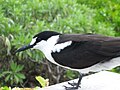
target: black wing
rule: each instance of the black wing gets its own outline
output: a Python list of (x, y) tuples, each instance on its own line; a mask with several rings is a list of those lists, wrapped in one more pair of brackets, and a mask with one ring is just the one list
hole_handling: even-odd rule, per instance
[(69, 46), (62, 50), (60, 51), (62, 52), (56, 53), (58, 52), (52, 53), (52, 55), (56, 62), (64, 66), (67, 66), (75, 69), (79, 69), (86, 68), (100, 62), (104, 62), (109, 60), (115, 57), (116, 57), (120, 56), (120, 38), (109, 37), (105, 36), (97, 35), (89, 34), (91, 35), (87, 35), (83, 34), (85, 35), (64, 35), (60, 36), (60, 38), (58, 42), (58, 44), (61, 43), (63, 43), (67, 41), (72, 41), (72, 45)]

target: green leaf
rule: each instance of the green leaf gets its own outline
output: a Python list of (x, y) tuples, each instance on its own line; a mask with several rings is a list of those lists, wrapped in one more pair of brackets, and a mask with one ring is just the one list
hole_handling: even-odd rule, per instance
[(10, 55), (11, 45), (11, 44), (8, 38), (6, 36), (5, 43), (7, 47), (7, 55)]
[(11, 76), (10, 74), (5, 77), (5, 82), (9, 81)]
[(20, 78), (16, 75), (14, 75), (14, 79), (16, 84), (18, 84)]
[(45, 87), (46, 85), (46, 81), (43, 77), (39, 76), (37, 76), (35, 77), (38, 82), (39, 82), (42, 87)]
[(11, 90), (11, 88), (7, 86), (3, 86), (5, 87), (1, 87), (0, 89), (5, 90)]
[(0, 78), (6, 75), (7, 74), (13, 73), (10, 71), (5, 71), (0, 74)]
[(15, 72), (16, 68), (17, 68), (17, 64), (16, 63), (12, 61), (10, 65), (11, 69), (11, 70)]
[(17, 65), (15, 72), (19, 72), (25, 67), (23, 65)]
[(70, 70), (68, 70), (66, 71), (66, 75), (69, 79), (73, 79), (75, 76), (74, 72)]
[(24, 74), (19, 73), (15, 73), (17, 74), (15, 75), (21, 79), (25, 79), (26, 78)]

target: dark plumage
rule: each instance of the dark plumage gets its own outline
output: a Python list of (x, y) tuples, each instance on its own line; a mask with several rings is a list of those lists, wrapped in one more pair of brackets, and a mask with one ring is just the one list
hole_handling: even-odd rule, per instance
[(113, 58), (116, 57), (120, 56), (120, 38), (109, 37), (93, 34), (82, 34), (84, 35), (76, 34), (71, 35), (73, 34), (69, 35), (61, 35), (58, 41), (58, 43), (62, 43), (68, 41), (73, 41), (72, 45), (71, 45), (67, 47), (59, 53), (55, 52), (57, 53), (52, 53), (52, 55), (56, 62), (60, 64), (61, 65), (67, 66), (75, 69), (81, 69), (86, 68), (95, 64), (100, 63), (107, 61), (108, 61)]

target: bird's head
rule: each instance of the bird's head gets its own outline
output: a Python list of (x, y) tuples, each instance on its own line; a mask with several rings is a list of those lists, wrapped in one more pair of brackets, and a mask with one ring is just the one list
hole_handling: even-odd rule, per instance
[[(48, 39), (50, 39), (53, 35), (54, 36), (60, 35), (60, 33), (52, 31), (44, 31), (42, 32), (41, 32), (37, 34), (33, 37), (31, 42), (27, 45), (20, 48), (16, 51), (16, 53), (19, 52), (24, 51), (28, 49), (37, 49), (41, 50), (42, 48), (46, 46)], [(49, 43), (53, 44), (52, 43), (52, 42), (55, 43), (53, 39), (54, 39), (54, 38), (50, 40), (49, 41)]]

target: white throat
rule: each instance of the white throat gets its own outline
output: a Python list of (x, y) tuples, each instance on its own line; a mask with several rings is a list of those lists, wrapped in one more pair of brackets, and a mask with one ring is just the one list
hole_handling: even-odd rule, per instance
[[(53, 49), (59, 38), (59, 35), (54, 36), (50, 37), (47, 41), (45, 40), (43, 40), (36, 44), (33, 48), (34, 49), (38, 49), (43, 52), (46, 58), (53, 63), (56, 64), (54, 60), (51, 55), (51, 53)], [(33, 41), (34, 41), (34, 40), (33, 39)]]
[[(53, 52), (58, 52), (58, 53), (63, 49), (68, 46), (72, 44), (72, 41), (68, 41), (63, 43), (57, 44), (56, 45), (57, 41), (58, 43), (59, 35), (54, 36), (51, 37), (46, 41), (47, 40), (43, 40), (36, 44), (33, 48), (34, 49), (38, 49), (43, 52), (46, 58), (51, 62), (58, 65), (54, 60), (51, 54)], [(34, 40), (36, 39), (35, 37), (31, 42), (30, 44), (36, 41)]]

